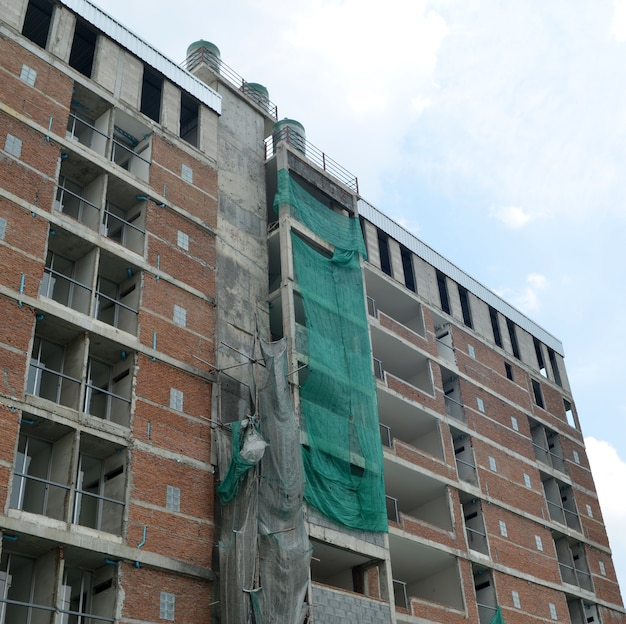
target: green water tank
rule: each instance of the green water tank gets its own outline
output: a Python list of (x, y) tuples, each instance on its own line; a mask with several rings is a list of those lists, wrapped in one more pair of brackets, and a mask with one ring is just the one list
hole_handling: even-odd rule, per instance
[(220, 49), (214, 44), (205, 40), (199, 40), (190, 44), (187, 49), (187, 58), (188, 70), (203, 62), (209, 65), (214, 71), (219, 72), (220, 68)]
[(244, 93), (266, 111), (269, 109), (269, 94), (268, 90), (264, 85), (257, 83), (244, 82), (243, 89)]
[(304, 154), (306, 153), (306, 136), (304, 126), (297, 121), (286, 118), (275, 123), (273, 127), (272, 134), (274, 146), (281, 141), (287, 141), (291, 146)]

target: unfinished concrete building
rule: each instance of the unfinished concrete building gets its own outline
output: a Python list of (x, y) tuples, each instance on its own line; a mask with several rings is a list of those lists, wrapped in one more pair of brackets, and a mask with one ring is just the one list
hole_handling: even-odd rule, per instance
[(309, 142), (299, 122), (279, 119), (264, 86), (245, 81), (221, 59), (218, 47), (204, 40), (191, 45), (184, 66), (178, 66), (87, 0), (0, 0), (0, 305), (4, 321), (0, 330), (0, 624), (97, 624), (105, 622), (272, 623), (522, 624), (548, 622), (616, 624), (626, 619), (559, 341), (359, 197), (357, 179)]

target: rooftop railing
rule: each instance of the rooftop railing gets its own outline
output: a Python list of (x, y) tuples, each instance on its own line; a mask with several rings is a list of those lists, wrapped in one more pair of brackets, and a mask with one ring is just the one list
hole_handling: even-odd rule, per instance
[(355, 192), (359, 193), (357, 177), (348, 171), (331, 158), (324, 152), (309, 142), (302, 134), (294, 130), (288, 126), (285, 126), (265, 140), (265, 153), (266, 159), (274, 154), (274, 145), (280, 141), (284, 141), (299, 151), (309, 160), (331, 176)]
[(213, 71), (221, 76), (228, 82), (267, 112), (270, 117), (277, 119), (277, 105), (271, 102), (265, 93), (260, 91), (254, 87), (254, 83), (249, 83), (234, 70), (227, 65), (219, 58), (213, 54), (206, 48), (201, 47), (192, 52), (181, 64), (184, 70), (191, 71), (200, 64), (205, 64), (210, 67)]

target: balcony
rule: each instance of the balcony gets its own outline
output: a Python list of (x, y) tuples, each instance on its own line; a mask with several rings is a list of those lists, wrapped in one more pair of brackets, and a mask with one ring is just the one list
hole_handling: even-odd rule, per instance
[(567, 473), (566, 465), (561, 447), (559, 434), (556, 432), (531, 419), (529, 419), (533, 448), (537, 461), (563, 473)]
[(542, 473), (543, 481), (543, 486), (549, 513), (551, 520), (558, 523), (566, 526), (577, 531), (581, 531), (580, 519), (577, 510), (572, 487), (568, 484)]
[(462, 508), (468, 548), (472, 550), (488, 556), (489, 554), (489, 549), (481, 503), (480, 499), (473, 498), (462, 493), (461, 500)]
[(478, 478), (474, 454), (471, 437), (467, 434), (452, 428), (451, 429), (458, 479), (474, 486), (478, 486)]
[(587, 562), (584, 545), (576, 540), (563, 536), (555, 540), (555, 546), (561, 577), (564, 583), (577, 586), (592, 593), (593, 589), (592, 579)]
[(410, 403), (379, 387), (377, 395), (382, 445), (393, 448), (395, 442), (423, 454), (439, 459), (443, 459), (443, 450), (439, 422), (437, 418), (414, 404)]
[(444, 393), (445, 411), (448, 416), (462, 422), (467, 422), (464, 405), (462, 400), (458, 376), (453, 372), (443, 367), (440, 367)]

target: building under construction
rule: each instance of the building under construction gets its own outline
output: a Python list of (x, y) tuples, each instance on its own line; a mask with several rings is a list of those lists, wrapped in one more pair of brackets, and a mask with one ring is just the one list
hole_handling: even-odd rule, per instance
[(356, 178), (308, 140), (300, 123), (279, 117), (264, 85), (244, 80), (222, 60), (218, 46), (203, 40), (190, 45), (184, 65), (174, 63), (88, 0), (0, 0), (0, 369), (0, 624), (77, 624), (177, 622), (181, 624), (443, 624), (626, 623), (626, 617), (563, 358), (561, 342), (361, 198)]

